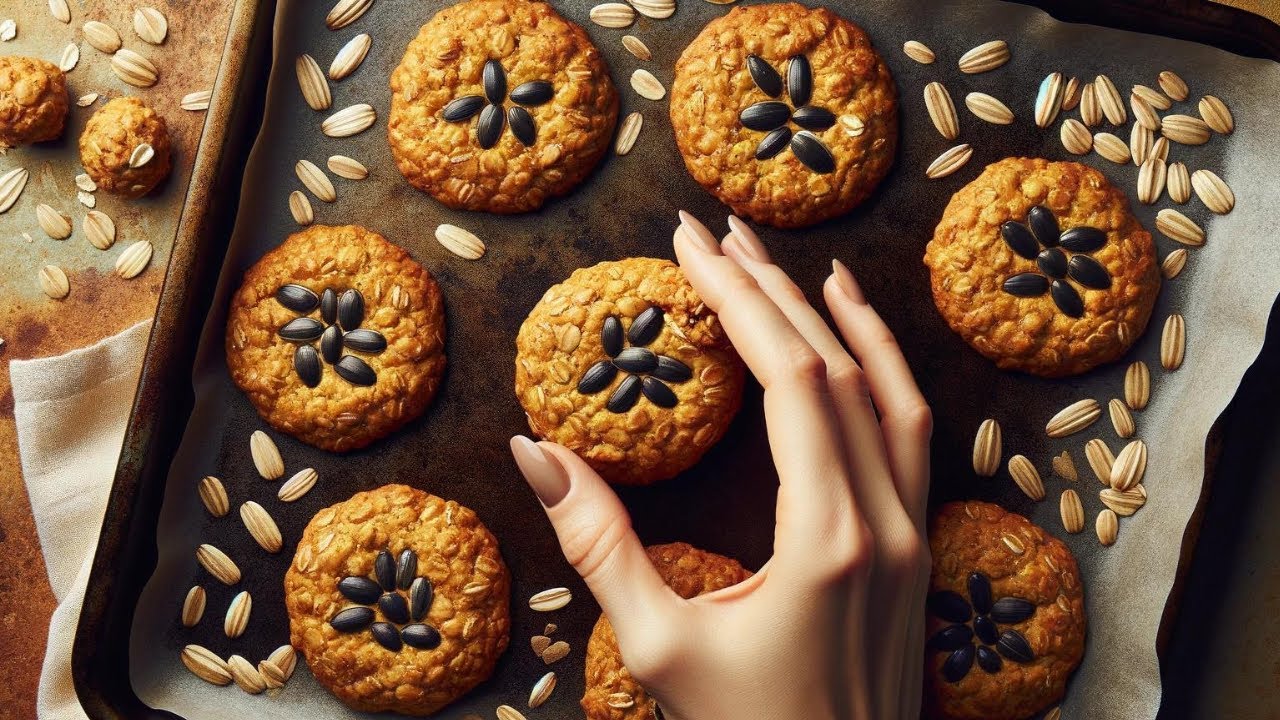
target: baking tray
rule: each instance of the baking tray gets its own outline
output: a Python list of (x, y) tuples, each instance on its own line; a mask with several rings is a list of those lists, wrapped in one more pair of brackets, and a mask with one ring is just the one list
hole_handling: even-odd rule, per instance
[[(498, 434), (524, 431), (516, 402), (464, 409), (456, 393), (472, 381), (466, 366), (488, 353), (496, 371), (483, 388), (490, 398), (509, 395), (511, 340), (525, 312), (547, 286), (563, 278), (572, 267), (627, 254), (667, 255), (672, 218), (636, 219), (633, 198), (648, 180), (595, 190), (599, 203), (629, 211), (605, 217), (590, 215), (570, 198), (542, 211), (568, 229), (525, 231), (527, 246), (486, 234), (492, 253), (477, 270), (447, 258), (429, 237), (392, 238), (406, 245), (442, 280), (450, 310), (449, 355), (469, 361), (452, 367), (440, 399), (423, 419), (369, 450), (336, 459), (285, 438), (280, 441), (289, 467), (346, 468), (344, 484), (329, 495), (315, 491), (306, 500), (313, 511), (360, 489), (402, 479), (470, 505), (493, 527), (515, 572), (515, 607), (533, 591), (566, 580), (553, 536), (501, 448), (474, 449), (445, 461), (440, 451), (456, 442), (430, 429), (470, 427), (481, 421)], [(241, 270), (266, 248), (229, 257), (228, 278), (213, 299), (220, 259), (207, 251), (199, 264), (195, 248), (220, 247), (236, 208), (232, 193), (213, 193), (206, 218), (219, 218), (222, 228), (206, 222), (183, 241), (186, 272), (176, 265), (166, 288), (93, 573), (75, 649), (74, 674), (82, 699), (94, 717), (161, 717), (169, 714), (143, 707), (130, 687), (128, 665), (129, 631), (137, 598), (155, 563), (155, 530), (166, 479), (193, 404), (187, 369), (195, 363), (201, 327), (211, 312), (215, 329)], [(649, 542), (681, 539), (735, 555), (757, 567), (770, 552), (773, 477), (752, 469), (769, 464), (761, 443), (763, 424), (757, 412), (745, 412), (704, 462), (677, 482), (623, 492), (642, 536)], [(1167, 22), (1171, 36), (1199, 30), (1198, 40), (1245, 54), (1273, 58), (1280, 56), (1275, 26), (1259, 18), (1217, 6), (1122, 3), (1089, 4), (1096, 16), (1071, 3), (1066, 12), (1084, 12), (1090, 19), (1160, 34)], [(247, 433), (261, 426), (246, 400), (232, 389), (224, 446), (204, 450), (209, 465), (185, 471), (249, 478)], [(460, 713), (494, 688), (509, 700), (523, 696), (534, 678), (532, 655), (522, 647), (545, 619), (516, 610), (511, 648), (492, 682), (456, 710)], [(946, 430), (948, 419), (939, 419), (937, 499), (971, 492), (944, 470), (968, 455), (969, 423)], [(450, 215), (403, 184), (387, 198), (366, 198), (364, 221), (381, 230), (370, 218), (407, 206), (425, 228)], [(597, 610), (581, 598), (556, 618), (579, 657)], [(884, 308), (892, 326), (911, 335), (946, 334), (935, 314), (891, 307)], [(556, 706), (571, 714), (583, 680), (576, 666), (562, 668)], [(962, 353), (948, 373), (983, 383), (996, 371), (976, 355)], [(349, 148), (321, 145), (278, 149), (280, 156), (320, 158)], [(706, 217), (723, 217), (724, 209), (702, 193), (678, 198)], [(292, 228), (280, 194), (268, 218), (277, 241)], [(328, 58), (337, 45), (316, 50), (285, 34), (279, 55), (288, 59), (303, 49)], [(249, 52), (259, 51), (269, 34), (268, 7), (260, 7)], [(279, 519), (287, 537), (295, 537), (310, 512), (293, 511)], [(927, 237), (933, 219), (894, 217), (911, 234)], [(892, 278), (871, 276), (866, 283), (870, 297), (889, 297)], [(242, 646), (248, 656), (260, 655), (283, 640), (278, 635)], [(241, 107), (228, 119), (242, 128), (256, 126), (253, 107)], [(494, 308), (482, 289), (500, 283), (510, 302)], [(263, 604), (255, 587), (256, 613), (279, 613), (279, 590)], [(784, 264), (806, 244), (772, 245)], [(318, 206), (318, 221), (359, 220)], [(220, 353), (221, 331), (206, 336), (203, 353)], [(363, 146), (383, 143), (384, 114)], [(953, 184), (929, 190), (939, 211)], [(660, 123), (641, 142), (670, 141)], [(253, 98), (254, 77), (242, 78), (239, 98)], [(899, 175), (918, 169), (901, 158), (886, 187)], [(239, 180), (238, 166), (231, 164), (221, 178), (230, 185)], [(925, 393), (935, 392), (943, 378), (924, 376)], [(799, 276), (806, 286), (815, 288), (818, 270)], [(751, 389), (745, 407), (758, 406), (759, 390)], [(626, 82), (619, 63), (611, 56), (616, 81)], [(849, 218), (854, 224), (869, 211), (864, 207)], [(914, 245), (907, 254), (920, 273)], [(378, 65), (394, 65), (398, 50)], [(896, 49), (877, 41), (887, 57)], [(389, 170), (383, 151), (379, 171)], [(466, 215), (472, 228), (484, 223)]]

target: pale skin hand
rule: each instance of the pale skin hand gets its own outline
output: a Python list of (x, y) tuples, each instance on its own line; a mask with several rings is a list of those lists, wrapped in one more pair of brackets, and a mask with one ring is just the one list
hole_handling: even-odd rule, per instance
[(866, 301), (851, 272), (837, 261), (822, 290), (840, 335), (832, 331), (743, 222), (730, 217), (731, 231), (721, 243), (693, 217), (683, 212), (674, 239), (676, 255), (688, 279), (718, 317), (746, 364), (762, 385), (770, 445), (780, 481), (773, 556), (755, 576), (733, 587), (685, 601), (663, 584), (632, 529), (626, 509), (606, 483), (578, 457), (561, 446), (517, 436), (511, 444), (518, 465), (546, 509), (568, 561), (580, 573), (614, 627), (627, 669), (660, 704), (668, 720), (821, 720), (917, 718), (919, 714), (924, 601), (930, 569), (923, 517), (928, 489), (931, 416), (892, 334)]

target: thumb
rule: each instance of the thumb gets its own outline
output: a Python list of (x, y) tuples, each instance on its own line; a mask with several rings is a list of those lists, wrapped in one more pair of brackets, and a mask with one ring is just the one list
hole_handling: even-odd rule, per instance
[(542, 503), (559, 539), (565, 558), (582, 577), (612, 624), (621, 644), (626, 647), (630, 638), (641, 639), (674, 611), (676, 597), (659, 576), (631, 525), (630, 517), (619, 498), (597, 473), (575, 454), (562, 446), (549, 442), (535, 443), (522, 435), (511, 438), (512, 453), (523, 475)]

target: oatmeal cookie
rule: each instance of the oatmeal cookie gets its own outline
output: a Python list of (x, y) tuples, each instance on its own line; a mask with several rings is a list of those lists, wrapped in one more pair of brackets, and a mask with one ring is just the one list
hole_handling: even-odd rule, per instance
[(289, 616), (291, 644), (302, 654), (316, 679), (346, 705), (358, 711), (427, 715), (440, 710), (489, 677), (509, 641), (510, 577), (494, 537), (470, 508), (403, 485), (387, 485), (355, 496), (319, 512), (306, 527), (284, 581), (286, 608)]
[(1077, 563), (1067, 547), (1023, 517), (992, 504), (975, 501), (943, 505), (930, 523), (930, 545), (933, 561), (929, 599), (925, 672), (925, 716), (939, 720), (1022, 720), (1039, 713), (1062, 698), (1068, 678), (1081, 661), (1085, 646), (1086, 620), (1083, 589)]
[[(586, 688), (581, 704), (588, 720), (653, 720), (655, 703), (635, 680), (624, 665), (613, 628), (605, 616), (601, 615), (589, 639), (586, 656)], [(733, 559), (698, 549), (684, 543), (649, 546), (647, 551), (660, 576), (677, 594), (686, 599), (732, 586), (749, 578), (752, 574)], [(609, 704), (615, 694), (626, 694), (634, 704), (623, 709)]]
[(607, 151), (618, 115), (618, 99), (607, 65), (582, 28), (558, 15), (549, 3), (524, 0), (468, 0), (437, 12), (410, 44), (390, 80), (392, 99), (388, 128), (390, 147), (399, 169), (411, 184), (452, 208), (502, 213), (535, 211), (548, 198), (565, 194), (587, 176)]
[(933, 298), (946, 323), (969, 344), (1000, 367), (1047, 377), (1074, 376), (1121, 357), (1145, 330), (1162, 282), (1151, 236), (1130, 211), (1128, 199), (1098, 171), (1078, 163), (1025, 158), (1010, 158), (993, 163), (951, 198), (923, 258), (930, 270)]
[[(164, 119), (137, 97), (118, 97), (106, 103), (91, 116), (79, 141), (81, 160), (87, 174), (105, 191), (132, 199), (143, 197), (160, 183), (171, 171), (171, 147), (169, 135)], [(135, 167), (130, 162), (136, 149), (144, 144), (152, 146), (153, 156)]]
[(550, 288), (524, 321), (517, 336), (515, 390), (534, 434), (573, 449), (608, 481), (623, 484), (645, 484), (669, 478), (693, 465), (724, 433), (740, 404), (745, 370), (713, 312), (705, 306), (678, 266), (666, 259), (630, 258), (576, 270), (567, 281)]
[(57, 139), (62, 133), (69, 108), (65, 73), (52, 63), (38, 59), (16, 56), (0, 56), (0, 148), (12, 147)]
[(787, 228), (804, 227), (845, 213), (863, 202), (887, 174), (894, 160), (898, 136), (897, 91), (888, 68), (862, 29), (825, 8), (810, 9), (795, 3), (740, 6), (710, 22), (680, 56), (671, 90), (670, 115), (680, 153), (694, 179), (737, 213), (766, 224)]
[(341, 452), (366, 446), (422, 414), (435, 395), (445, 369), (443, 297), (433, 277), (406, 252), (365, 227), (313, 225), (294, 234), (251, 268), (232, 300), (226, 334), (226, 359), (232, 377), (271, 426), (322, 449)]

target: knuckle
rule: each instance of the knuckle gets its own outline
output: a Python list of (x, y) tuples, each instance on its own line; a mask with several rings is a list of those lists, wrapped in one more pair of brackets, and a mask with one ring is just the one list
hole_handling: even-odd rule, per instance
[(626, 669), (642, 686), (652, 689), (660, 689), (680, 665), (679, 656), (680, 638), (671, 636), (667, 631), (655, 629), (639, 646), (635, 643), (620, 647)]
[(589, 580), (603, 568), (630, 532), (631, 527), (628, 519), (611, 519), (611, 522), (590, 521), (580, 525), (562, 539), (561, 543), (564, 556), (584, 580)]
[(830, 551), (827, 567), (827, 574), (831, 580), (841, 581), (869, 573), (874, 562), (876, 550), (876, 541), (870, 530), (864, 525), (860, 525), (844, 535), (845, 539)]
[(931, 437), (933, 429), (933, 416), (931, 410), (927, 404), (920, 400), (896, 411), (891, 418), (894, 428), (917, 438), (927, 439)]
[(870, 389), (865, 372), (854, 362), (850, 359), (839, 363), (829, 368), (828, 377), (828, 383), (833, 391), (851, 396), (869, 395)]
[(826, 386), (827, 372), (826, 361), (812, 348), (806, 345), (792, 349), (786, 354), (786, 375), (793, 380), (809, 387), (821, 388)]
[(888, 571), (896, 578), (904, 581), (916, 578), (927, 554), (922, 540), (916, 533), (911, 532), (883, 550), (884, 563)]

